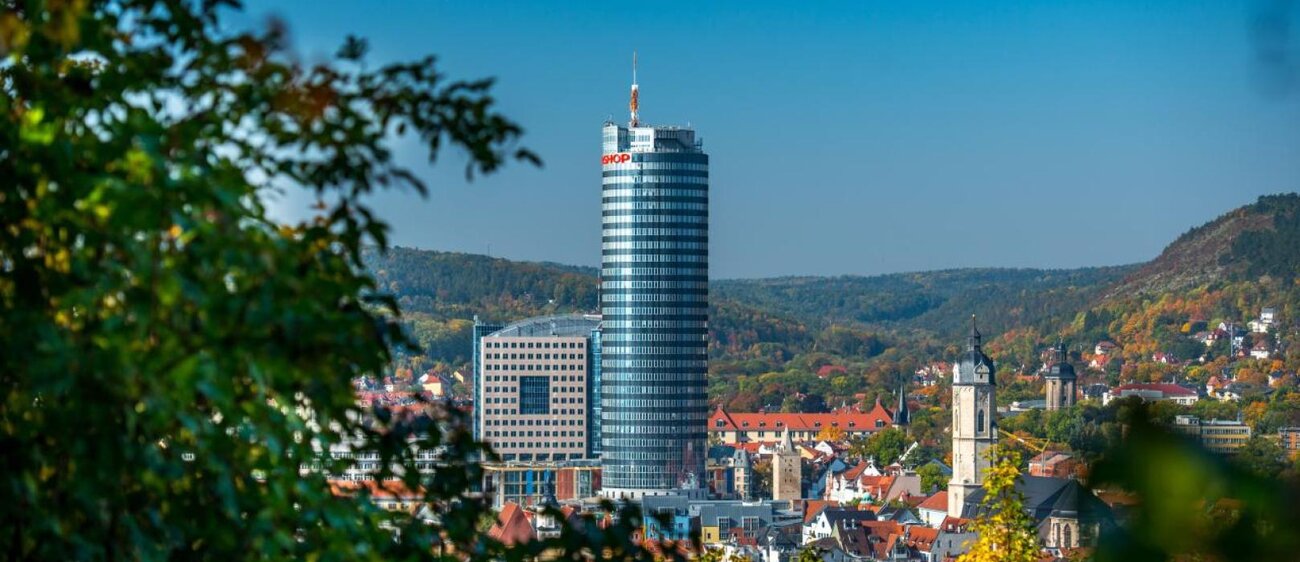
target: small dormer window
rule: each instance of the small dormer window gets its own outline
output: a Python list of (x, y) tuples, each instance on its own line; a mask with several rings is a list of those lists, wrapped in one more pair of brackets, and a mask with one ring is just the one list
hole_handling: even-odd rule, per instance
[(717, 419), (715, 422), (715, 426), (719, 428), (725, 427), (725, 423), (723, 419)]

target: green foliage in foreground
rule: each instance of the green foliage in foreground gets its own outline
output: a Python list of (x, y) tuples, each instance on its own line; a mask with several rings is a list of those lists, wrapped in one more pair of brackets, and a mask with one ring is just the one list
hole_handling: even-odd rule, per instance
[[(449, 144), (469, 153), (467, 173), (490, 172), (510, 159), (535, 159), (513, 146), (521, 130), (494, 111), (486, 82), (449, 82), (428, 59), (379, 67), (363, 65), (364, 43), (351, 39), (330, 62), (305, 67), (285, 50), (283, 29), (228, 34), (219, 21), (229, 2), (134, 1), (32, 2), (3, 1), (0, 29), (0, 295), (0, 464), (0, 552), (11, 559), (86, 560), (407, 560), (454, 552), (485, 558), (519, 559), (546, 549), (607, 553), (620, 558), (647, 557), (629, 541), (640, 520), (628, 512), (607, 532), (587, 521), (554, 540), (510, 551), (479, 533), (490, 514), (485, 500), (465, 493), (482, 472), (470, 459), (483, 453), (454, 413), (423, 429), (385, 411), (359, 412), (349, 380), (384, 368), (402, 339), (391, 320), (398, 313), (390, 299), (371, 297), (376, 285), (361, 267), (363, 245), (384, 246), (387, 227), (363, 204), (364, 195), (385, 187), (426, 188), (408, 171), (393, 163), (387, 138), (416, 137), (432, 158)], [(420, 518), (380, 510), (365, 498), (335, 498), (321, 473), (299, 470), (314, 463), (338, 471), (319, 451), (348, 438), (406, 467), (406, 486), (422, 486), (431, 511)], [(283, 227), (268, 219), (264, 198), (286, 184), (312, 190), (322, 199), (316, 219)], [(424, 448), (440, 447), (445, 461), (431, 478), (417, 477), (407, 438)]]
[(980, 504), (981, 515), (973, 522), (971, 530), (978, 535), (968, 552), (959, 558), (959, 562), (1032, 562), (1040, 559), (1039, 540), (1034, 528), (1034, 520), (1025, 509), (1025, 497), (1014, 487), (1020, 476), (1021, 456), (1016, 452), (994, 447), (986, 452), (992, 464), (985, 472), (983, 488), (985, 495)]
[(1294, 507), (1300, 503), (1300, 483), (1295, 479), (1265, 478), (1209, 452), (1192, 441), (1151, 422), (1141, 410), (1132, 418), (1126, 439), (1095, 467), (1090, 484), (1099, 490), (1126, 490), (1141, 499), (1128, 515), (1126, 527), (1103, 529), (1095, 559), (1101, 561), (1221, 560), (1226, 561), (1293, 560), (1300, 549), (1300, 512)]

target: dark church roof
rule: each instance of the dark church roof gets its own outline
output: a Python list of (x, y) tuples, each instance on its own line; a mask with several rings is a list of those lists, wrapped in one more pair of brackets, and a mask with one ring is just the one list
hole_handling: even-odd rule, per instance
[[(1077, 480), (1069, 479), (1027, 476), (1021, 476), (1016, 485), (1016, 490), (1023, 495), (1025, 508), (1032, 516), (1037, 525), (1049, 517), (1073, 518), (1083, 521), (1107, 521), (1111, 519), (1111, 512), (1107, 505), (1081, 485)], [(979, 504), (985, 494), (982, 488), (967, 496), (962, 513), (964, 518), (972, 518), (978, 515), (982, 509)]]
[(1054, 361), (1045, 376), (1048, 378), (1071, 379), (1077, 378), (1074, 368), (1068, 361), (1068, 355), (1065, 347), (1063, 343), (1058, 343), (1054, 351)]
[(975, 319), (972, 315), (971, 326), (971, 331), (966, 352), (964, 352), (959, 361), (957, 373), (954, 384), (971, 383), (976, 382), (976, 370), (982, 367), (987, 369), (988, 375), (988, 384), (995, 384), (995, 369), (994, 362), (982, 352), (981, 343), (981, 336), (975, 324)]
[(906, 400), (906, 392), (905, 385), (900, 385), (898, 393), (899, 397), (898, 405), (894, 412), (893, 419), (893, 424), (897, 426), (904, 426), (910, 424), (910, 412)]

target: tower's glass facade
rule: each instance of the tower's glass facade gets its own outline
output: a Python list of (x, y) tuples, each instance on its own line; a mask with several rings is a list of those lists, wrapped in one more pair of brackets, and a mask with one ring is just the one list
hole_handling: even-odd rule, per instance
[(473, 425), (472, 429), (473, 437), (476, 442), (481, 442), (483, 437), (480, 430), (482, 423), (482, 410), (483, 398), (480, 394), (482, 370), (480, 353), (481, 339), (485, 336), (503, 328), (502, 325), (481, 322), (475, 314), (472, 336), (472, 357), (473, 409)]
[(691, 129), (674, 127), (623, 126), (607, 123), (603, 130), (602, 183), (602, 267), (601, 416), (603, 487), (606, 496), (632, 499), (661, 494), (703, 495), (706, 450), (706, 389), (708, 297), (708, 158)]

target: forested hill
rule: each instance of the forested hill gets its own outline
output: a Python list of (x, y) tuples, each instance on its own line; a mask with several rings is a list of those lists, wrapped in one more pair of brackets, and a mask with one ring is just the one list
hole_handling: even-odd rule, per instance
[(492, 321), (505, 321), (542, 313), (581, 311), (594, 311), (597, 307), (596, 269), (547, 263), (519, 262), (479, 255), (433, 251), (396, 247), (382, 254), (371, 251), (365, 257), (382, 290), (397, 296), (404, 311), (423, 313), (439, 319), (471, 318), (477, 313)]
[[(1264, 307), (1273, 308), (1281, 323), (1265, 334), (1247, 335), (1246, 350), (1258, 343), (1270, 351), (1270, 360), (1281, 362), (1268, 368), (1300, 368), (1300, 193), (1261, 197), (1256, 203), (1235, 209), (1180, 236), (1157, 257), (1108, 290), (1102, 299), (1083, 310), (1063, 332), (1065, 338), (1084, 342), (1110, 339), (1120, 344), (1127, 365), (1138, 364), (1159, 352), (1181, 361), (1203, 358), (1205, 347), (1192, 336), (1225, 323), (1240, 327), (1257, 318)], [(1165, 376), (1168, 370), (1151, 370), (1149, 378)]]
[[(791, 358), (813, 350), (846, 360), (863, 361), (903, 343), (919, 348), (922, 341), (957, 341), (969, 315), (978, 314), (991, 333), (1015, 325), (1054, 326), (1068, 323), (1098, 292), (1131, 271), (1130, 267), (1054, 271), (1018, 269), (970, 269), (864, 277), (802, 278), (716, 281), (711, 288), (711, 354), (721, 367), (753, 371), (780, 369)], [(383, 290), (397, 296), (412, 332), (428, 352), (428, 360), (457, 365), (468, 361), (471, 319), (476, 315), (486, 321), (503, 323), (535, 315), (598, 310), (595, 269), (396, 247), (384, 254), (368, 253), (367, 261)]]
[[(1292, 318), (1300, 291), (1300, 194), (1268, 196), (1181, 235), (1159, 257), (1145, 264), (1064, 270), (1006, 269), (964, 269), (874, 276), (806, 277), (714, 281), (711, 286), (711, 384), (728, 385), (711, 391), (723, 400), (750, 395), (742, 380), (783, 372), (796, 380), (829, 363), (866, 378), (845, 388), (872, 388), (890, 373), (908, 373), (917, 364), (942, 358), (960, 345), (970, 314), (977, 314), (996, 359), (1012, 366), (1035, 362), (1038, 350), (1062, 336), (1076, 349), (1086, 349), (1100, 339), (1115, 339), (1135, 361), (1156, 351), (1189, 348), (1180, 330), (1189, 319), (1244, 322), (1262, 306), (1273, 306)], [(468, 362), (471, 320), (475, 315), (500, 324), (539, 314), (597, 311), (596, 269), (395, 247), (385, 254), (371, 253), (367, 260), (383, 289), (397, 296), (413, 334), (427, 351), (419, 368), (438, 361), (457, 368)], [(761, 401), (791, 390), (808, 391), (806, 385), (793, 383), (758, 393)]]
[(1068, 322), (1110, 286), (1135, 270), (1136, 265), (1062, 270), (1014, 269), (962, 269), (874, 276), (802, 277), (716, 281), (711, 286), (714, 296), (746, 303), (762, 309), (784, 314), (810, 324), (848, 323), (927, 332), (943, 338), (961, 337), (970, 316), (976, 314), (989, 333), (996, 333), (1017, 326), (1029, 326), (1046, 330)]
[(1255, 203), (1232, 210), (1210, 222), (1193, 228), (1176, 239), (1158, 257), (1144, 265), (1110, 291), (1108, 296), (1118, 298), (1134, 295), (1155, 295), (1218, 283), (1253, 280), (1266, 276), (1285, 281), (1300, 277), (1300, 194), (1292, 193), (1262, 197)]
[[(742, 315), (756, 313), (813, 328), (841, 324), (924, 331), (943, 336), (959, 335), (970, 315), (976, 313), (992, 332), (1016, 325), (1044, 326), (1064, 324), (1110, 286), (1136, 270), (1137, 265), (1065, 270), (1012, 269), (963, 269), (875, 276), (797, 277), (749, 280), (719, 280), (711, 283), (711, 300)], [(477, 314), (489, 321), (506, 322), (531, 315), (564, 312), (594, 312), (597, 308), (596, 269), (537, 262), (520, 262), (478, 255), (432, 251), (398, 247), (382, 255), (373, 252), (366, 257), (382, 288), (398, 297), (405, 312), (425, 313), (439, 319), (471, 318)]]

